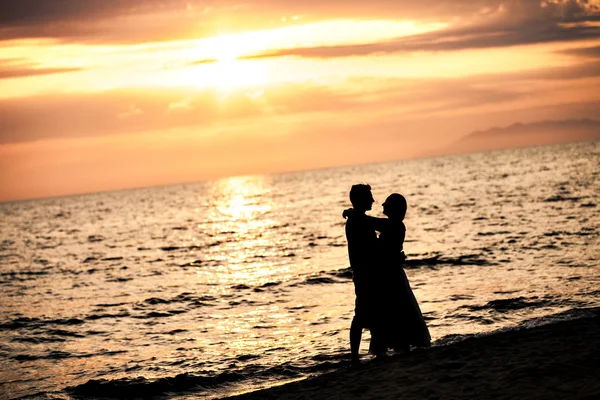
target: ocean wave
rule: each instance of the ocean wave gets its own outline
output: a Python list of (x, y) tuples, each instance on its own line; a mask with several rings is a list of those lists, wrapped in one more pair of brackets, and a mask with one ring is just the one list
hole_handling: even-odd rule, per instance
[(546, 307), (552, 305), (552, 301), (548, 300), (540, 299), (536, 297), (532, 298), (528, 298), (521, 296), (515, 298), (499, 299), (490, 301), (484, 305), (463, 306), (460, 308), (465, 308), (471, 311), (491, 310), (499, 312), (505, 312), (527, 308), (533, 308)]
[(73, 353), (61, 351), (50, 351), (46, 353), (37, 355), (31, 354), (20, 354), (10, 357), (13, 359), (19, 361), (51, 360), (55, 360), (71, 358), (88, 358), (100, 356), (111, 356), (113, 355), (127, 353), (127, 350), (116, 350), (112, 351), (105, 350), (95, 353)]
[[(483, 258), (478, 254), (469, 254), (456, 257), (444, 257), (440, 254), (436, 254), (430, 257), (425, 257), (409, 258), (404, 262), (403, 267), (409, 269), (414, 268), (444, 266), (459, 266), (472, 265), (485, 266), (496, 265), (498, 264)], [(291, 288), (303, 285), (312, 285), (333, 284), (346, 282), (352, 279), (352, 269), (349, 267), (331, 271), (324, 271), (304, 277), (302, 281), (290, 284)], [(250, 288), (246, 285), (238, 285), (234, 288)], [(272, 282), (270, 286), (275, 286)]]
[[(10, 284), (14, 282), (18, 282), (35, 281), (40, 277), (49, 275), (50, 273), (47, 269), (41, 270), (26, 270), (12, 271), (4, 272), (0, 273), (0, 284)], [(12, 264), (17, 264), (16, 262)]]
[(44, 270), (24, 270), (20, 271), (14, 271), (4, 272), (0, 273), (0, 277), (3, 276), (10, 276), (12, 277), (18, 275), (35, 276), (48, 275), (49, 273), (48, 271)]
[(128, 304), (130, 303), (126, 303), (122, 302), (123, 303), (103, 303), (94, 305), (97, 307), (104, 308), (123, 306)]
[(65, 392), (78, 397), (141, 398), (163, 396), (172, 393), (199, 393), (217, 388), (240, 383), (250, 380), (275, 381), (285, 378), (295, 378), (333, 371), (349, 364), (349, 358), (347, 354), (339, 352), (334, 354), (325, 354), (300, 359), (271, 366), (251, 363), (262, 358), (258, 355), (250, 354), (235, 356), (234, 361), (247, 364), (230, 370), (214, 374), (199, 374), (183, 373), (175, 376), (152, 379), (148, 379), (142, 376), (130, 379), (126, 378), (113, 380), (101, 379), (93, 379), (83, 384), (65, 388)]
[[(202, 247), (203, 246), (191, 245), (189, 246), (166, 246), (160, 247), (160, 250), (167, 252), (179, 251), (200, 250), (204, 248)], [(214, 242), (216, 243), (209, 244), (205, 246), (204, 247), (210, 247), (215, 246), (221, 244), (220, 242)]]
[(584, 306), (583, 302), (572, 300), (570, 301), (552, 296), (539, 297), (537, 296), (527, 297), (522, 296), (518, 297), (492, 300), (483, 305), (465, 305), (458, 308), (467, 309), (474, 312), (486, 310), (490, 310), (500, 313), (505, 313), (522, 309), (530, 309), (546, 307), (563, 306), (569, 306), (573, 307)]
[(105, 237), (101, 235), (89, 235), (87, 239), (88, 242), (93, 243), (100, 242), (105, 240)]
[[(404, 262), (403, 268), (410, 269), (426, 267), (433, 268), (440, 266), (464, 266), (468, 265), (485, 266), (497, 265), (497, 263), (481, 257), (481, 254), (468, 254), (455, 257), (445, 257), (440, 254), (435, 254), (429, 257), (411, 257)], [(352, 280), (352, 269), (348, 267), (336, 270), (322, 271), (308, 275), (299, 275), (296, 280), (289, 283), (289, 287), (297, 287), (305, 285), (322, 285), (344, 283)], [(238, 284), (229, 287), (236, 290), (244, 290), (251, 289), (255, 291), (262, 291), (267, 288), (278, 286), (284, 283), (284, 281), (272, 281), (256, 286), (252, 286), (245, 284)]]
[(468, 254), (455, 257), (444, 257), (440, 254), (434, 254), (432, 257), (412, 258), (410, 255), (404, 263), (404, 268), (434, 267), (437, 266), (465, 266), (470, 265), (487, 266), (496, 265), (498, 264), (484, 258), (479, 254)]
[(571, 197), (567, 196), (563, 196), (559, 194), (560, 195), (555, 195), (547, 198), (543, 201), (546, 202), (561, 202), (565, 201), (576, 202), (582, 199), (587, 198), (585, 197), (577, 197), (575, 196)]
[(25, 328), (26, 329), (31, 329), (43, 327), (49, 325), (78, 325), (83, 324), (86, 322), (78, 318), (58, 319), (48, 319), (38, 318), (20, 317), (4, 323), (0, 323), (0, 330), (13, 330)]
[(10, 340), (13, 342), (30, 343), (34, 344), (49, 343), (65, 342), (68, 340), (67, 339), (60, 337), (31, 337), (17, 336), (19, 337), (14, 337)]
[(128, 312), (124, 311), (119, 313), (113, 314), (92, 314), (85, 317), (83, 318), (86, 320), (94, 320), (110, 318), (118, 318), (129, 317), (130, 315)]
[(195, 267), (200, 266), (203, 262), (203, 260), (194, 260), (194, 261), (183, 263), (185, 264), (178, 265), (181, 267)]
[(562, 231), (553, 231), (544, 233), (544, 236), (549, 237), (571, 236), (584, 236), (582, 237), (598, 234), (591, 229), (587, 230), (584, 226), (581, 231), (574, 232)]
[(316, 284), (322, 284), (339, 283), (340, 281), (334, 279), (329, 277), (315, 276), (317, 277), (311, 277), (307, 278), (303, 283), (311, 285)]
[(536, 317), (525, 320), (517, 325), (510, 327), (503, 327), (489, 332), (470, 334), (450, 334), (436, 340), (432, 343), (433, 347), (450, 345), (467, 339), (491, 336), (498, 333), (510, 331), (517, 331), (525, 329), (529, 329), (537, 326), (557, 323), (585, 318), (596, 318), (600, 317), (600, 307), (578, 307), (540, 317)]
[(107, 279), (106, 278), (105, 282), (115, 283), (126, 282), (133, 280), (135, 278), (129, 277), (115, 277)]
[(130, 379), (125, 378), (116, 380), (109, 380), (103, 379), (95, 380), (91, 380), (81, 385), (65, 388), (66, 392), (76, 396), (89, 397), (130, 398), (150, 398), (163, 395), (170, 393), (183, 392), (198, 391), (204, 388), (210, 388), (227, 383), (231, 383), (238, 382), (244, 379), (245, 375), (235, 372), (225, 372), (212, 376), (207, 376), (195, 375), (187, 373), (180, 374), (173, 377), (168, 377), (152, 380), (141, 377)]
[(92, 321), (100, 319), (113, 318), (122, 318), (132, 316), (127, 312), (122, 310), (122, 312), (111, 314), (92, 314), (78, 318), (49, 319), (43, 318), (39, 318), (19, 317), (0, 324), (0, 330), (25, 330), (40, 329), (49, 334), (56, 334), (56, 332), (67, 332), (57, 330), (53, 327), (57, 325), (60, 326), (76, 326), (84, 324), (88, 321)]

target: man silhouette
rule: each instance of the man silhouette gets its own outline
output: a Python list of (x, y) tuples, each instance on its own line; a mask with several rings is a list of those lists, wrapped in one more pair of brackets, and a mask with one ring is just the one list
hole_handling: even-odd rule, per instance
[(381, 319), (376, 316), (380, 309), (377, 302), (376, 274), (377, 260), (377, 235), (371, 224), (368, 223), (365, 212), (372, 209), (374, 201), (371, 191), (371, 187), (367, 184), (357, 184), (352, 186), (349, 196), (354, 210), (351, 217), (347, 219), (345, 227), (350, 265), (352, 270), (356, 296), (355, 307), (355, 312), (350, 329), (350, 342), (352, 362), (359, 363), (359, 351), (362, 334), (364, 328), (371, 330), (371, 342), (370, 351), (378, 355), (386, 351), (381, 348), (378, 325)]

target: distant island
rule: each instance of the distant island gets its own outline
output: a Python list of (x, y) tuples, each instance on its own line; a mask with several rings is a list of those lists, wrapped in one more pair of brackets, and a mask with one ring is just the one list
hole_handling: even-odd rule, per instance
[(579, 120), (545, 121), (530, 123), (516, 123), (506, 127), (496, 127), (489, 129), (476, 131), (471, 133), (449, 146), (446, 150), (455, 153), (465, 153), (523, 147), (600, 139), (600, 121), (587, 119)]

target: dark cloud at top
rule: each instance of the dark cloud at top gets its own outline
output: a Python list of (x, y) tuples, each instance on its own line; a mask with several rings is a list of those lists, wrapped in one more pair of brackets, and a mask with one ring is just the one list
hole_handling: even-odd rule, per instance
[(163, 1), (151, 0), (49, 0), (0, 0), (0, 40), (7, 40), (27, 38), (51, 38), (67, 42), (90, 43), (135, 43), (153, 41), (169, 40), (182, 37), (190, 31), (193, 21), (172, 13), (186, 9), (185, 2), (178, 0)]
[(182, 4), (182, 1), (132, 0), (50, 0), (0, 0), (0, 26), (18, 26), (30, 23), (42, 23), (67, 22), (77, 20), (87, 21), (100, 18), (112, 17), (127, 14), (142, 13), (163, 8), (169, 4), (173, 6)]
[(247, 1), (229, 0), (66, 0), (0, 0), (0, 26), (19, 26), (31, 23), (44, 23), (51, 24), (57, 22), (89, 21), (95, 19), (106, 18), (155, 12), (164, 12), (176, 10), (201, 11), (226, 10), (232, 14), (249, 10), (259, 13), (265, 13), (269, 10), (276, 10), (281, 16), (290, 15), (309, 15), (314, 14), (332, 18), (338, 18), (348, 16), (386, 16), (390, 11), (394, 11), (393, 17), (399, 17), (403, 15), (408, 18), (423, 17), (428, 14), (441, 15), (458, 14), (489, 5), (490, 0), (451, 1), (447, 0), (424, 0), (417, 2), (406, 0), (377, 0), (366, 3), (362, 2), (349, 2), (342, 0), (332, 0), (325, 2), (318, 0), (305, 0), (301, 2), (289, 0), (253, 0)]
[(587, 23), (600, 21), (600, 2), (595, 3), (583, 0), (565, 0), (558, 3), (545, 2), (517, 1), (506, 3), (499, 2), (499, 6), (492, 9), (486, 9), (478, 15), (460, 23), (456, 23), (443, 30), (405, 37), (383, 42), (349, 45), (281, 49), (244, 57), (248, 59), (290, 56), (316, 58), (324, 58), (362, 56), (400, 52), (429, 51), (446, 51), (497, 47), (555, 42), (564, 42), (600, 38), (600, 25)]
[(268, 27), (275, 23), (281, 25), (280, 19), (285, 16), (300, 15), (303, 22), (338, 18), (455, 21), (461, 24), (483, 19), (489, 22), (523, 26), (524, 21), (531, 23), (544, 23), (548, 21), (575, 22), (589, 20), (600, 12), (599, 2), (595, 0), (563, 0), (556, 2), (532, 0), (422, 0), (417, 2), (412, 0), (375, 0), (368, 2), (349, 2), (345, 0), (305, 0), (301, 2), (293, 0), (52, 0), (0, 0), (0, 39), (10, 39), (26, 37), (48, 37), (77, 42), (136, 42), (187, 38), (191, 35), (209, 34), (215, 30), (229, 32), (238, 29), (255, 29)]
[[(25, 38), (51, 38), (69, 42), (102, 43), (130, 43), (167, 40), (185, 37), (193, 27), (202, 21), (195, 17), (219, 1), (179, 0), (8, 0), (0, 0), (0, 40), (7, 40)], [(195, 5), (202, 8), (192, 8)]]

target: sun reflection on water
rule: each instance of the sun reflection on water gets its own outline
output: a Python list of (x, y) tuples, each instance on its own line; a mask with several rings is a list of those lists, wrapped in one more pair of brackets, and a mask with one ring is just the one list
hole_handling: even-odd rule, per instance
[(228, 217), (227, 221), (247, 230), (260, 227), (260, 223), (265, 223), (259, 217), (270, 211), (272, 207), (269, 196), (270, 188), (265, 176), (244, 176), (224, 179), (217, 182), (216, 187), (216, 203), (212, 214), (218, 213), (222, 217)]
[(224, 283), (263, 284), (269, 282), (274, 273), (281, 273), (282, 256), (285, 256), (287, 249), (281, 235), (275, 232), (275, 228), (282, 224), (276, 218), (277, 205), (271, 196), (272, 186), (268, 176), (244, 176), (224, 179), (215, 183), (212, 193), (214, 206), (210, 210), (210, 220), (214, 221), (209, 228), (212, 238), (217, 245), (210, 248), (210, 258), (218, 263), (210, 279), (215, 282)]

